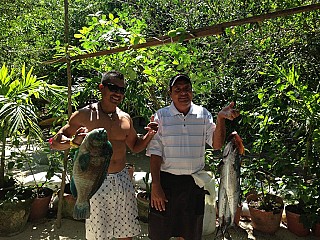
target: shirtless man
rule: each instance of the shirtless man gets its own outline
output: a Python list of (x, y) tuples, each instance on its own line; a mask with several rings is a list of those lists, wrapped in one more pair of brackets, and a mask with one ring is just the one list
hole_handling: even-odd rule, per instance
[(144, 150), (154, 135), (157, 131), (157, 123), (150, 122), (145, 129), (148, 131), (143, 138), (138, 138), (137, 134), (130, 116), (117, 107), (124, 98), (125, 88), (125, 80), (123, 75), (117, 71), (111, 71), (104, 74), (99, 85), (99, 89), (102, 95), (102, 100), (96, 103), (91, 104), (73, 113), (66, 125), (62, 127), (54, 137), (51, 146), (52, 149), (61, 150), (65, 150), (71, 147), (76, 147), (80, 145), (83, 139), (88, 132), (94, 129), (104, 127), (107, 131), (109, 140), (112, 144), (113, 152), (108, 170), (108, 176), (100, 188), (90, 200), (91, 209), (90, 218), (86, 220), (86, 239), (130, 239), (140, 233), (140, 227), (138, 219), (138, 214), (133, 184), (125, 167), (126, 159), (126, 147), (128, 146), (130, 150), (136, 153)]

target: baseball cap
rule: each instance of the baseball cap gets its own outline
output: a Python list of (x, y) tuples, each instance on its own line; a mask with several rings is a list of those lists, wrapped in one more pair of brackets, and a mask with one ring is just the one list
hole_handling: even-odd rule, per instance
[(190, 79), (187, 75), (183, 74), (179, 74), (175, 76), (170, 79), (170, 84), (169, 82), (170, 90), (174, 84), (179, 80), (182, 80), (188, 83), (190, 83), (191, 86), (192, 84)]

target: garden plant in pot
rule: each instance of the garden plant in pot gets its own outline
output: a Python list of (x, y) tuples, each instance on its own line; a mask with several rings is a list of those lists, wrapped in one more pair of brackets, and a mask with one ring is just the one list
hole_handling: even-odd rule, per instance
[(261, 190), (259, 194), (251, 194), (246, 197), (246, 201), (247, 201), (250, 213), (253, 228), (261, 232), (269, 234), (273, 234), (280, 228), (280, 224), (284, 207), (283, 199), (276, 195), (270, 193), (271, 189), (269, 184), (269, 190), (267, 193), (264, 189), (263, 184), (263, 180), (266, 180), (266, 174), (261, 172), (257, 174), (257, 178), (260, 180)]
[[(302, 237), (306, 236), (310, 234), (310, 228), (307, 223), (308, 218), (305, 218), (305, 223), (303, 223), (303, 216), (306, 216), (306, 209), (305, 200), (307, 196), (307, 192), (306, 195), (302, 195), (302, 192), (305, 192), (304, 187), (303, 185), (297, 184), (294, 190), (294, 191), (290, 191), (295, 194), (292, 197), (290, 194), (286, 194), (287, 204), (285, 207), (286, 220), (286, 224), (289, 231), (296, 235), (300, 237)], [(290, 186), (292, 187), (293, 185), (291, 182)]]
[(33, 202), (32, 202), (30, 215), (28, 220), (32, 222), (34, 222), (42, 219), (46, 217), (49, 209), (53, 193), (53, 190), (47, 187), (44, 187), (43, 185), (35, 188), (36, 196)]
[(48, 187), (47, 186), (50, 180), (54, 173), (54, 168), (53, 170), (51, 164), (45, 166), (48, 167), (44, 181), (36, 177), (36, 172), (38, 168), (38, 163), (35, 158), (39, 158), (38, 152), (43, 153), (47, 145), (41, 143), (39, 144), (35, 143), (32, 145), (36, 146), (37, 150), (35, 151), (27, 151), (29, 145), (27, 145), (26, 149), (21, 149), (23, 148), (16, 149), (15, 162), (18, 166), (20, 163), (28, 166), (29, 173), (29, 177), (32, 177), (32, 181), (24, 182), (28, 187), (33, 190), (35, 197), (32, 203), (31, 208), (30, 214), (28, 220), (34, 222), (39, 220), (45, 218), (49, 209), (49, 205), (53, 194), (53, 190)]
[(288, 204), (290, 205), (286, 205), (285, 209), (286, 217), (286, 222), (288, 230), (296, 235), (300, 237), (304, 237), (308, 235), (309, 235), (310, 231), (309, 227), (305, 226), (303, 222), (303, 217), (301, 216), (306, 216), (305, 207), (299, 204)]
[(23, 162), (17, 160), (15, 153), (21, 148), (23, 141), (28, 147), (34, 140), (42, 142), (42, 132), (38, 124), (38, 115), (41, 111), (39, 110), (34, 102), (41, 97), (46, 97), (51, 92), (48, 84), (41, 80), (38, 80), (36, 76), (32, 75), (32, 68), (27, 73), (25, 66), (22, 67), (21, 72), (17, 73), (13, 70), (9, 70), (4, 63), (0, 70), (0, 150), (1, 154), (0, 167), (0, 226), (0, 236), (11, 236), (17, 234), (23, 230), (27, 222), (34, 197), (34, 193), (30, 187), (26, 187), (16, 181), (13, 176), (12, 170), (18, 170), (25, 166)]
[(308, 179), (308, 181), (304, 181), (304, 179), (295, 177), (296, 178), (290, 178), (291, 181), (289, 185), (292, 190), (286, 194), (286, 198), (288, 203), (285, 208), (286, 218), (286, 223), (289, 231), (296, 235), (300, 237), (306, 236), (310, 234), (312, 229), (313, 234), (319, 237), (320, 235), (319, 229), (320, 225), (320, 204), (319, 179)]
[[(295, 140), (293, 147), (298, 150), (294, 152), (291, 158), (297, 161), (291, 161), (286, 164), (283, 178), (286, 190), (285, 197), (287, 204), (285, 208), (286, 216), (286, 223), (289, 231), (300, 237), (309, 235), (312, 232), (319, 237), (318, 229), (320, 222), (320, 164), (318, 159), (320, 148), (320, 130), (317, 129), (319, 120), (316, 116), (312, 116), (312, 112), (308, 112), (311, 118), (306, 120), (306, 125), (302, 125), (300, 129), (293, 135)], [(315, 112), (319, 112), (317, 108)]]
[(30, 212), (32, 203), (35, 197), (34, 193), (32, 189), (19, 184), (11, 177), (6, 176), (4, 180), (4, 184), (0, 191), (0, 237), (13, 236), (23, 231), (26, 225)]
[(137, 199), (138, 211), (139, 219), (144, 222), (148, 222), (149, 207), (151, 195), (151, 185), (149, 182), (149, 172), (147, 172), (145, 176), (144, 178), (143, 176), (143, 181), (145, 185), (145, 189), (140, 189), (140, 190), (137, 195)]
[(315, 184), (313, 190), (314, 194), (312, 196), (306, 204), (306, 213), (302, 218), (302, 222), (304, 223), (308, 222), (309, 224), (310, 225), (306, 225), (311, 228), (312, 232), (315, 237), (320, 238), (320, 180), (318, 177), (317, 180), (313, 183)]
[[(300, 187), (306, 190), (305, 195), (309, 195), (312, 191), (310, 186), (315, 178), (320, 178), (319, 156), (320, 150), (320, 134), (319, 123), (320, 117), (319, 92), (317, 87), (313, 88), (300, 71), (300, 66), (289, 66), (284, 64), (271, 66), (263, 73), (266, 79), (270, 79), (269, 86), (266, 85), (259, 89), (258, 97), (261, 103), (255, 107), (253, 114), (249, 118), (252, 128), (258, 127), (256, 140), (253, 136), (253, 142), (251, 152), (259, 154), (259, 159), (258, 157), (248, 165), (259, 165), (253, 169), (252, 173), (259, 171), (259, 166), (264, 170), (272, 173), (282, 181), (278, 185), (285, 190), (290, 190), (295, 194)], [(295, 178), (301, 179), (306, 183), (301, 185), (297, 184), (291, 186)], [(319, 183), (317, 187), (313, 186), (319, 193)], [(285, 195), (281, 191), (281, 197)], [(264, 159), (260, 160), (261, 155)], [(305, 200), (303, 204), (307, 204)], [(300, 197), (297, 197), (298, 202)]]
[(313, 205), (313, 211), (311, 208), (310, 214), (313, 214), (308, 216), (313, 219), (313, 223), (311, 227), (314, 236), (320, 238), (320, 207), (319, 197), (318, 199), (318, 205)]

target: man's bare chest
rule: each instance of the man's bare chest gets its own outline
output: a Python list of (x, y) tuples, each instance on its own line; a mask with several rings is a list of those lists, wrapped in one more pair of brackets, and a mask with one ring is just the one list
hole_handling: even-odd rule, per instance
[(87, 126), (88, 130), (90, 131), (96, 128), (102, 128), (106, 129), (108, 136), (109, 140), (114, 140), (118, 141), (120, 140), (125, 141), (129, 131), (130, 127), (124, 121), (120, 119), (117, 119), (113, 120), (102, 117), (99, 119), (94, 120), (96, 121), (90, 121), (88, 125)]

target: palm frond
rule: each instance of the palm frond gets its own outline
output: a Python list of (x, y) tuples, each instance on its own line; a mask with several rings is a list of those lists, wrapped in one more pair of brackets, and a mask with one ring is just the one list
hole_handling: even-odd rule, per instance
[(33, 105), (25, 104), (17, 102), (9, 102), (4, 104), (0, 110), (1, 125), (5, 128), (9, 137), (13, 135), (17, 132), (24, 133), (28, 132), (29, 135), (32, 135), (37, 138), (41, 138), (42, 134), (40, 127), (36, 124), (38, 121), (37, 113), (37, 109)]

